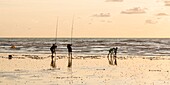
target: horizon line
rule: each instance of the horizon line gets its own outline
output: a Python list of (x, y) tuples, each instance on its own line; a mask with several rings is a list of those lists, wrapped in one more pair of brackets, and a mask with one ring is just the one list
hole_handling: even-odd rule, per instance
[[(142, 38), (140, 39), (145, 38), (151, 39), (152, 38), (157, 39), (155, 38), (159, 39), (158, 38), (166, 39), (170, 39), (170, 37), (72, 37), (73, 39), (80, 38), (99, 38), (97, 39), (102, 38), (107, 38), (105, 39), (110, 38), (120, 39), (123, 38)], [(50, 38), (55, 39), (55, 37), (0, 37), (1, 38)], [(56, 37), (59, 39), (63, 38), (70, 39), (70, 37)]]

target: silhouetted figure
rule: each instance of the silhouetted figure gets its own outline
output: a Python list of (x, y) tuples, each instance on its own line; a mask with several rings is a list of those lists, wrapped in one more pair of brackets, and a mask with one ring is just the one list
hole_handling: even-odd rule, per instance
[(52, 59), (54, 58), (54, 54), (56, 54), (56, 50), (57, 48), (56, 44), (53, 44), (51, 48), (50, 49), (52, 54), (51, 57), (52, 58), (51, 65), (54, 69), (55, 66), (56, 68), (55, 63), (56, 60)]
[(68, 67), (71, 67), (72, 65), (72, 47), (71, 49), (72, 44), (67, 44), (68, 54)]
[(114, 48), (111, 48), (109, 51), (107, 58), (108, 58), (109, 64), (113, 65), (112, 55), (113, 55)]
[(115, 60), (114, 64), (117, 65), (117, 58), (116, 60), (117, 56), (116, 55), (114, 56)]
[(114, 54), (117, 55), (117, 51), (118, 47), (117, 46), (114, 50)]
[(114, 61), (115, 59), (114, 64), (117, 65), (117, 59), (116, 61), (117, 56), (117, 52), (118, 48), (116, 47), (117, 48), (112, 48), (110, 49), (107, 57), (110, 65), (113, 65), (113, 59)]
[(57, 48), (56, 44), (53, 44), (51, 48), (50, 48), (52, 55), (52, 60), (54, 56), (55, 53), (56, 55), (56, 48)]
[(114, 58), (115, 60), (114, 64), (117, 65), (117, 52), (118, 48), (117, 46), (114, 50)]

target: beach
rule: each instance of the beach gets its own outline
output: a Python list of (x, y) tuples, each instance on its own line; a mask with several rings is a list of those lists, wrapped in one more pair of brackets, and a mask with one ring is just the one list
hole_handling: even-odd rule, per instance
[[(117, 64), (119, 65), (110, 65), (108, 61), (106, 56), (74, 56), (73, 59), (73, 63), (72, 67), (68, 68), (67, 65), (68, 61), (67, 60), (67, 55), (58, 55), (58, 57), (56, 61), (56, 68), (51, 67), (50, 65), (51, 61), (50, 54), (20, 54), (14, 53), (16, 54), (8, 53), (0, 53), (0, 85), (54, 85), (169, 85), (170, 83), (170, 77), (169, 73), (170, 63), (170, 57), (166, 56), (162, 57), (163, 56), (149, 56), (134, 56), (118, 55), (117, 58)], [(8, 55), (13, 55), (13, 59), (8, 59)]]
[(1, 0), (0, 3), (0, 44), (0, 85), (170, 85), (170, 28), (170, 0)]

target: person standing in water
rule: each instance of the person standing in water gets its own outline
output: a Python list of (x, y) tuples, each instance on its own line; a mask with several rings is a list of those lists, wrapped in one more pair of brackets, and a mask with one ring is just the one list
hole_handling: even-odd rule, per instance
[(114, 48), (114, 55), (117, 55), (117, 51), (118, 47)]
[(113, 59), (115, 59), (115, 60), (114, 64), (117, 65), (117, 59), (116, 61), (117, 55), (117, 49), (119, 48), (115, 47), (117, 48), (112, 48), (110, 49), (107, 57), (110, 65), (113, 65)]
[(114, 48), (110, 48), (109, 52), (107, 56), (109, 63), (109, 64), (113, 65), (113, 62), (112, 57)]
[(56, 55), (56, 51), (57, 47), (56, 44), (53, 44), (51, 48), (50, 48), (52, 55), (53, 58), (55, 53)]
[(51, 48), (50, 49), (52, 54), (51, 57), (52, 61), (51, 59), (51, 65), (53, 68), (57, 66), (55, 66), (55, 61), (53, 60), (54, 56), (55, 53), (56, 55), (56, 51), (57, 47), (56, 44), (53, 44)]
[(118, 48), (117, 46), (114, 50), (114, 57), (115, 61), (114, 64), (117, 65), (117, 58), (116, 60), (117, 56), (117, 52)]
[(71, 48), (72, 44), (67, 44), (68, 54), (68, 67), (71, 67), (72, 65), (72, 46)]

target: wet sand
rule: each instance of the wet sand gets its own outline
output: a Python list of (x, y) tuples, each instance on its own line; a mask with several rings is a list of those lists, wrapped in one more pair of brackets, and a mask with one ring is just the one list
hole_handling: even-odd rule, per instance
[(121, 56), (116, 56), (118, 57), (117, 61), (118, 65), (109, 65), (109, 63), (106, 56), (80, 56), (74, 57), (72, 67), (70, 68), (67, 67), (67, 55), (58, 55), (61, 56), (57, 59), (56, 64), (57, 68), (53, 68), (49, 65), (51, 64), (51, 59), (49, 55), (47, 54), (42, 55), (28, 54), (29, 55), (21, 54), (12, 54), (13, 58), (10, 60), (7, 58), (9, 54), (5, 53), (1, 53), (0, 56), (0, 85), (169, 85), (170, 83), (170, 77), (169, 73), (170, 69), (170, 57), (167, 56), (163, 57), (154, 57), (142, 56), (138, 57), (138, 56), (133, 57)]

